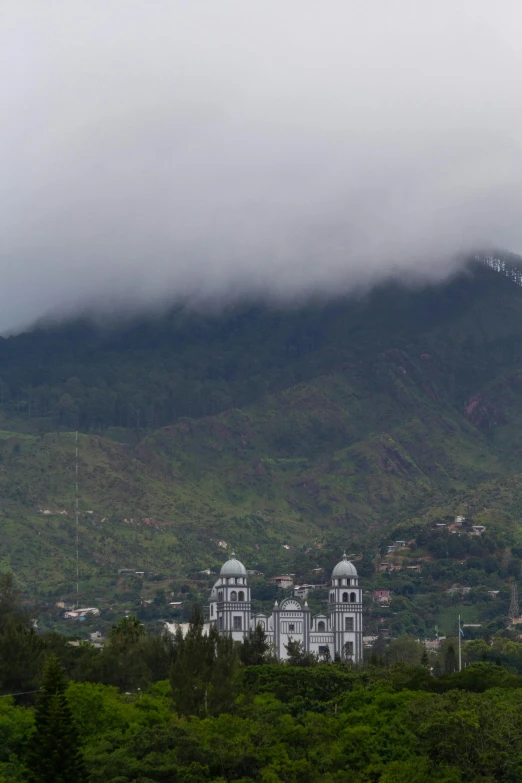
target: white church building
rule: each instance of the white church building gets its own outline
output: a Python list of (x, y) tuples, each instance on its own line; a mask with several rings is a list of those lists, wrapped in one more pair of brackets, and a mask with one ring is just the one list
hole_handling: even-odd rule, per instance
[(327, 613), (312, 616), (306, 600), (302, 601), (296, 597), (289, 597), (275, 603), (271, 614), (254, 613), (251, 608), (251, 595), (245, 567), (232, 552), (232, 557), (222, 566), (219, 577), (211, 590), (209, 608), (209, 624), (215, 624), (220, 633), (231, 635), (234, 640), (242, 641), (248, 633), (259, 625), (264, 629), (268, 642), (273, 645), (279, 658), (284, 660), (287, 656), (286, 646), (290, 640), (301, 642), (304, 650), (323, 656), (328, 646), (332, 659), (337, 655), (357, 663), (362, 661), (363, 652), (362, 639), (363, 634), (362, 619), (362, 591), (359, 586), (357, 570), (345, 555), (332, 571), (331, 585), (328, 602)]

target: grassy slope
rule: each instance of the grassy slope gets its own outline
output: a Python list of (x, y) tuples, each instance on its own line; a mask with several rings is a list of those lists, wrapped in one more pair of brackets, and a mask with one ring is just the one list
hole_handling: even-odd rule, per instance
[[(300, 549), (326, 543), (362, 548), (379, 539), (386, 527), (411, 518), (425, 518), (459, 508), (503, 511), (508, 522), (517, 524), (522, 467), (519, 434), (522, 350), (522, 291), (488, 270), (479, 270), (475, 279), (460, 280), (443, 289), (406, 295), (408, 313), (392, 334), (384, 312), (388, 300), (394, 321), (398, 304), (381, 294), (380, 321), (354, 331), (359, 342), (342, 354), (333, 368), (249, 405), (211, 417), (182, 420), (149, 434), (135, 447), (94, 436), (80, 435), (80, 544), (83, 579), (94, 578), (101, 591), (119, 568), (129, 566), (176, 576), (220, 561), (223, 555), (216, 542), (222, 538), (239, 549), (249, 564), (272, 562), (276, 568), (287, 563), (283, 542)], [(13, 567), (27, 585), (65, 589), (74, 580), (74, 437), (71, 433), (31, 435), (4, 432), (0, 440), (0, 510), (2, 514), (1, 565)], [(39, 509), (68, 512), (46, 516)]]

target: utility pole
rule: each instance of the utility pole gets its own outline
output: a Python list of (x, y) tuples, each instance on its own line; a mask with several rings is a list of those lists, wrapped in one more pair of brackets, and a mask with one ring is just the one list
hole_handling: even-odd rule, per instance
[(76, 440), (75, 461), (75, 516), (76, 538), (76, 608), (79, 608), (79, 519), (78, 496), (78, 432), (76, 429), (75, 442)]

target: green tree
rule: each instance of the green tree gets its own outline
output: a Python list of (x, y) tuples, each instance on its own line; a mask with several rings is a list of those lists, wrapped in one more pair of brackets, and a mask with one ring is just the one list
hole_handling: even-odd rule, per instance
[(180, 638), (181, 634), (177, 637), (177, 651), (171, 668), (170, 677), (172, 694), (174, 705), (178, 713), (185, 715), (206, 715), (208, 711), (208, 694), (215, 652), (213, 648), (215, 643), (204, 632), (204, 620), (199, 607), (194, 607), (190, 625), (185, 638)]
[(246, 666), (259, 665), (264, 663), (269, 650), (269, 645), (266, 639), (266, 635), (264, 630), (259, 623), (254, 630), (250, 630), (243, 642), (240, 649), (240, 657), (242, 664)]
[(145, 636), (145, 631), (143, 626), (135, 616), (131, 615), (121, 619), (110, 631), (109, 638), (110, 643), (123, 649), (127, 649), (131, 647), (141, 640)]
[(457, 671), (457, 658), (453, 644), (449, 644), (446, 651), (444, 658), (444, 672), (447, 674), (451, 674)]
[(378, 634), (372, 646), (371, 652), (371, 656), (370, 661), (372, 665), (383, 665), (386, 652), (386, 643), (382, 634)]
[(179, 714), (199, 716), (216, 715), (230, 709), (234, 696), (234, 675), (239, 662), (238, 646), (229, 635), (220, 635), (214, 624), (206, 633), (202, 614), (199, 607), (194, 607), (191, 622), (185, 639), (179, 630), (176, 635), (173, 646), (173, 661), (170, 673), (171, 692), (175, 708)]
[(148, 652), (147, 639), (144, 627), (135, 616), (129, 616), (121, 619), (111, 630), (106, 644), (99, 662), (98, 678), (105, 683), (114, 685), (125, 691), (133, 690), (144, 687), (151, 681), (151, 674), (143, 648), (147, 647)]
[(288, 643), (284, 646), (287, 652), (287, 661), (290, 666), (299, 666), (303, 667), (310, 666), (315, 666), (318, 662), (318, 658), (314, 653), (305, 651), (303, 645), (300, 641), (290, 639)]
[(77, 732), (65, 693), (65, 680), (58, 659), (54, 656), (50, 656), (46, 663), (42, 681), (42, 685), (35, 712), (35, 730), (30, 739), (27, 756), (30, 783), (81, 783), (88, 780)]
[(7, 621), (0, 636), (0, 690), (4, 693), (20, 693), (37, 689), (44, 661), (44, 642), (33, 629), (19, 623), (14, 618)]
[(386, 652), (389, 663), (406, 663), (414, 665), (421, 662), (423, 650), (423, 645), (414, 638), (407, 635), (403, 635), (391, 641)]
[(234, 676), (239, 663), (238, 646), (229, 635), (220, 636), (215, 626), (210, 629), (209, 642), (213, 649), (210, 682), (210, 688), (207, 695), (207, 708), (209, 713), (215, 715), (229, 711), (232, 706), (235, 697)]
[(23, 607), (20, 594), (17, 590), (12, 573), (0, 574), (0, 692), (7, 693), (29, 691), (37, 687), (42, 669), (44, 657), (44, 643), (34, 630), (30, 617)]
[(2, 633), (6, 623), (14, 620), (18, 625), (30, 628), (30, 620), (29, 616), (23, 607), (21, 595), (15, 583), (13, 574), (10, 572), (0, 574), (0, 633)]

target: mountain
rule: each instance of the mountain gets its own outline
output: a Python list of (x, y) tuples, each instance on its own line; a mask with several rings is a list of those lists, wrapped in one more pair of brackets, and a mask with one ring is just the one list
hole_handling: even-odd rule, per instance
[(254, 304), (215, 315), (177, 311), (132, 323), (97, 326), (84, 322), (48, 326), (0, 341), (0, 511), (1, 515), (0, 568), (13, 568), (29, 595), (70, 595), (75, 579), (76, 528), (74, 510), (76, 427), (79, 431), (79, 539), (82, 595), (94, 598), (113, 592), (119, 568), (131, 568), (174, 580), (218, 564), (225, 555), (218, 541), (237, 547), (248, 566), (266, 572), (328, 563), (330, 550), (373, 551), (396, 526), (419, 525), (448, 514), (463, 513), (509, 530), (518, 539), (522, 477), (522, 287), (483, 263), (475, 262), (445, 284), (413, 288), (389, 284), (363, 296), (310, 304), (285, 311)]

